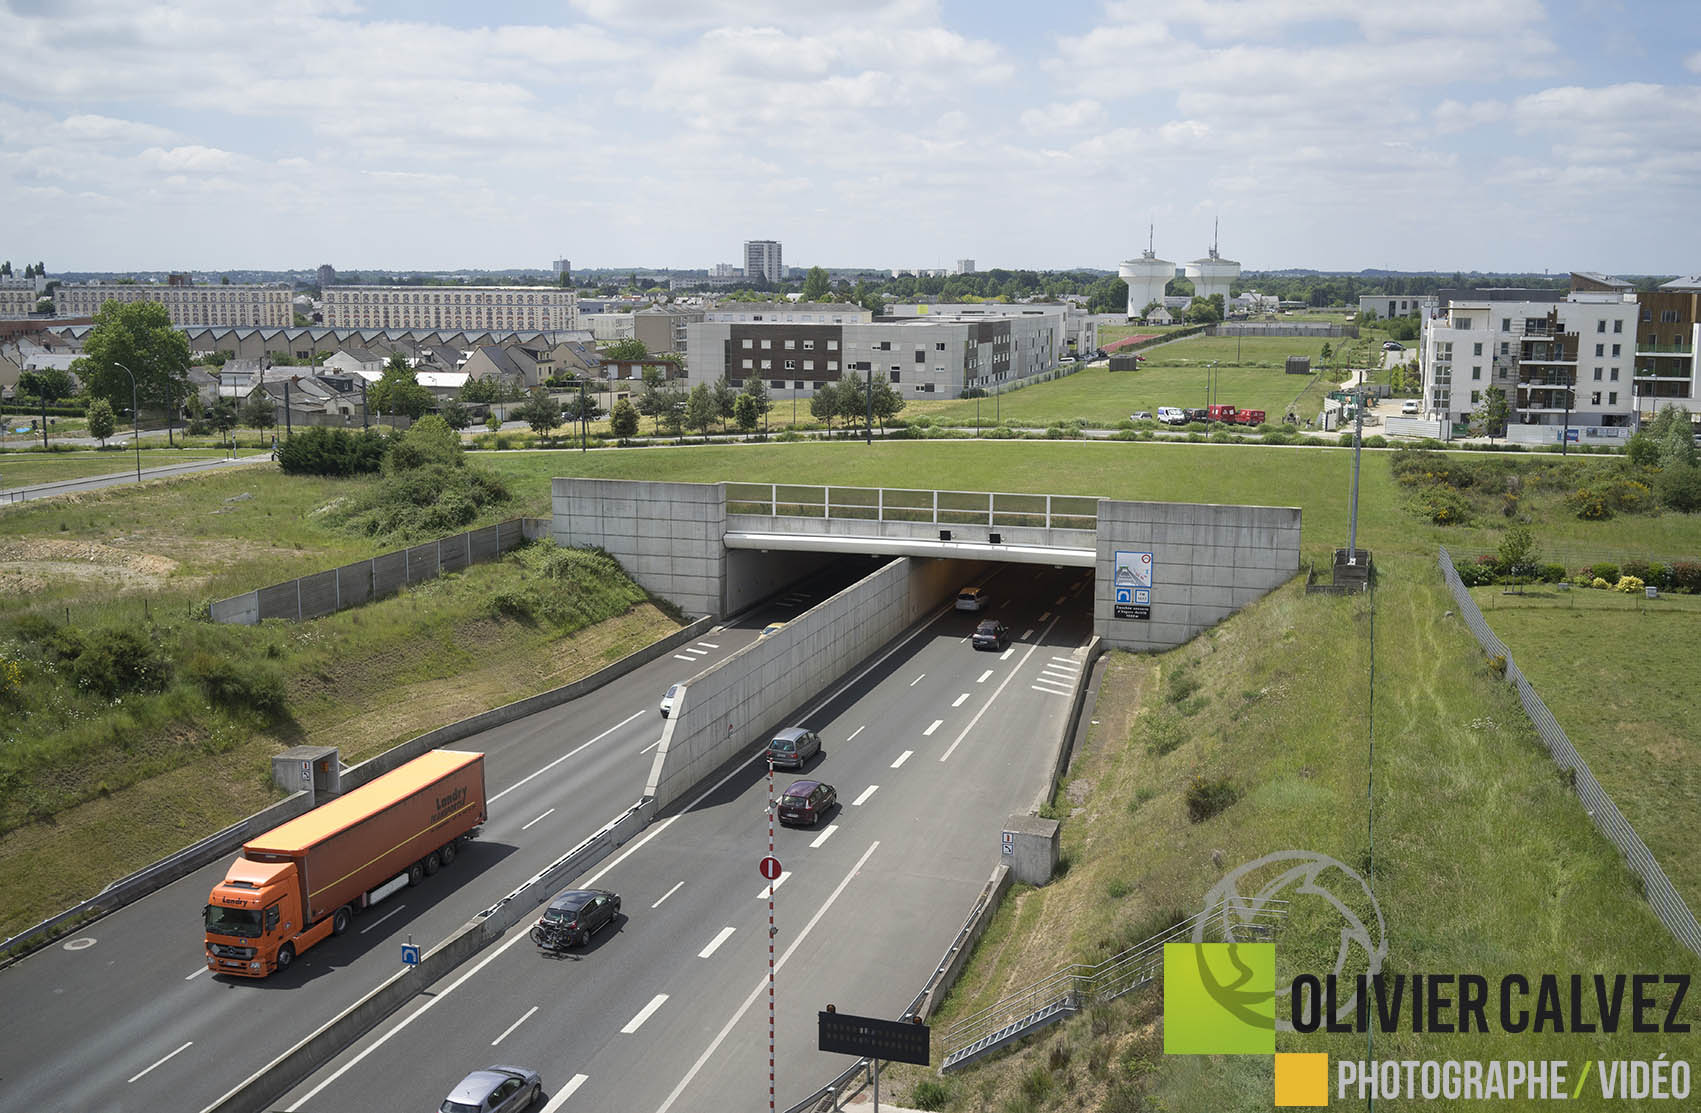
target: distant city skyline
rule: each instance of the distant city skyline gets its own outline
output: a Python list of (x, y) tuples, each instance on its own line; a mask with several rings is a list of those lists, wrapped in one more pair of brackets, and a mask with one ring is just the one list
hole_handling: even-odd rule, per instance
[(0, 259), (47, 260), (54, 271), (313, 269), (320, 264), (406, 271), (540, 267), (556, 248), (590, 271), (636, 257), (707, 271), (757, 235), (784, 242), (787, 266), (951, 269), (964, 257), (985, 269), (1114, 269), (1144, 249), (1150, 224), (1161, 259), (1204, 256), (1219, 218), (1221, 251), (1250, 270), (1694, 273), (1701, 258), (1701, 35), (1678, 2), (1194, 0), (1155, 6), (1125, 0), (1051, 7), (962, 0), (657, 0), (639, 7), (603, 0), (465, 6), (312, 0), (283, 9), (172, 0), (153, 6), (86, 0), (39, 5), (0, 0), (0, 35), (12, 48), (0, 112)]

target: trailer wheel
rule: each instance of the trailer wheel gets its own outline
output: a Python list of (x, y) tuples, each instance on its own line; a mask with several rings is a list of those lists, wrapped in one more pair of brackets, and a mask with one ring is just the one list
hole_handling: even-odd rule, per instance
[(439, 853), (442, 865), (447, 866), (454, 860), (458, 852), (458, 839), (448, 843), (440, 849)]
[(424, 879), (425, 874), (423, 863), (417, 862), (409, 866), (407, 874), (409, 887), (417, 885)]
[(337, 909), (332, 918), (332, 935), (337, 936), (344, 934), (350, 925), (351, 917), (349, 907), (345, 905)]
[(424, 861), (424, 871), (426, 875), (434, 875), (441, 868), (441, 859), (439, 851), (433, 851), (427, 855)]
[(290, 966), (295, 956), (294, 945), (285, 943), (279, 950), (276, 957), (276, 970), (281, 973)]

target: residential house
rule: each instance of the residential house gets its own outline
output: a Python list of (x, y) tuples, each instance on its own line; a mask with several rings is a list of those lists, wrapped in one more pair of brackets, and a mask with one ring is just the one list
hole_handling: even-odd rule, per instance
[(516, 383), (527, 389), (539, 385), (538, 364), (520, 348), (511, 349), (488, 343), (477, 348), (460, 369), (471, 379), (495, 378), (505, 382)]

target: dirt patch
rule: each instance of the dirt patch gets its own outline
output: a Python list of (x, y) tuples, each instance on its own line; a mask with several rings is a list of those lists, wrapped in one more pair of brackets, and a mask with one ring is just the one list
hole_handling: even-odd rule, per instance
[(0, 591), (37, 591), (53, 584), (67, 581), (98, 582), (120, 592), (157, 589), (179, 567), (176, 561), (156, 554), (131, 552), (96, 542), (68, 539), (21, 538), (0, 541)]

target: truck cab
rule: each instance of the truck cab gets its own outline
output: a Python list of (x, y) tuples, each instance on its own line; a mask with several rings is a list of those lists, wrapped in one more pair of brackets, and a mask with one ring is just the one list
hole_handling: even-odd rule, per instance
[[(243, 858), (233, 862), (224, 880), (213, 888), (204, 911), (207, 967), (212, 972), (248, 976), (264, 976), (292, 961), (296, 948), (293, 941), (301, 926), (301, 896), (294, 862), (258, 862)], [(280, 965), (279, 954), (288, 943), (287, 956)]]

